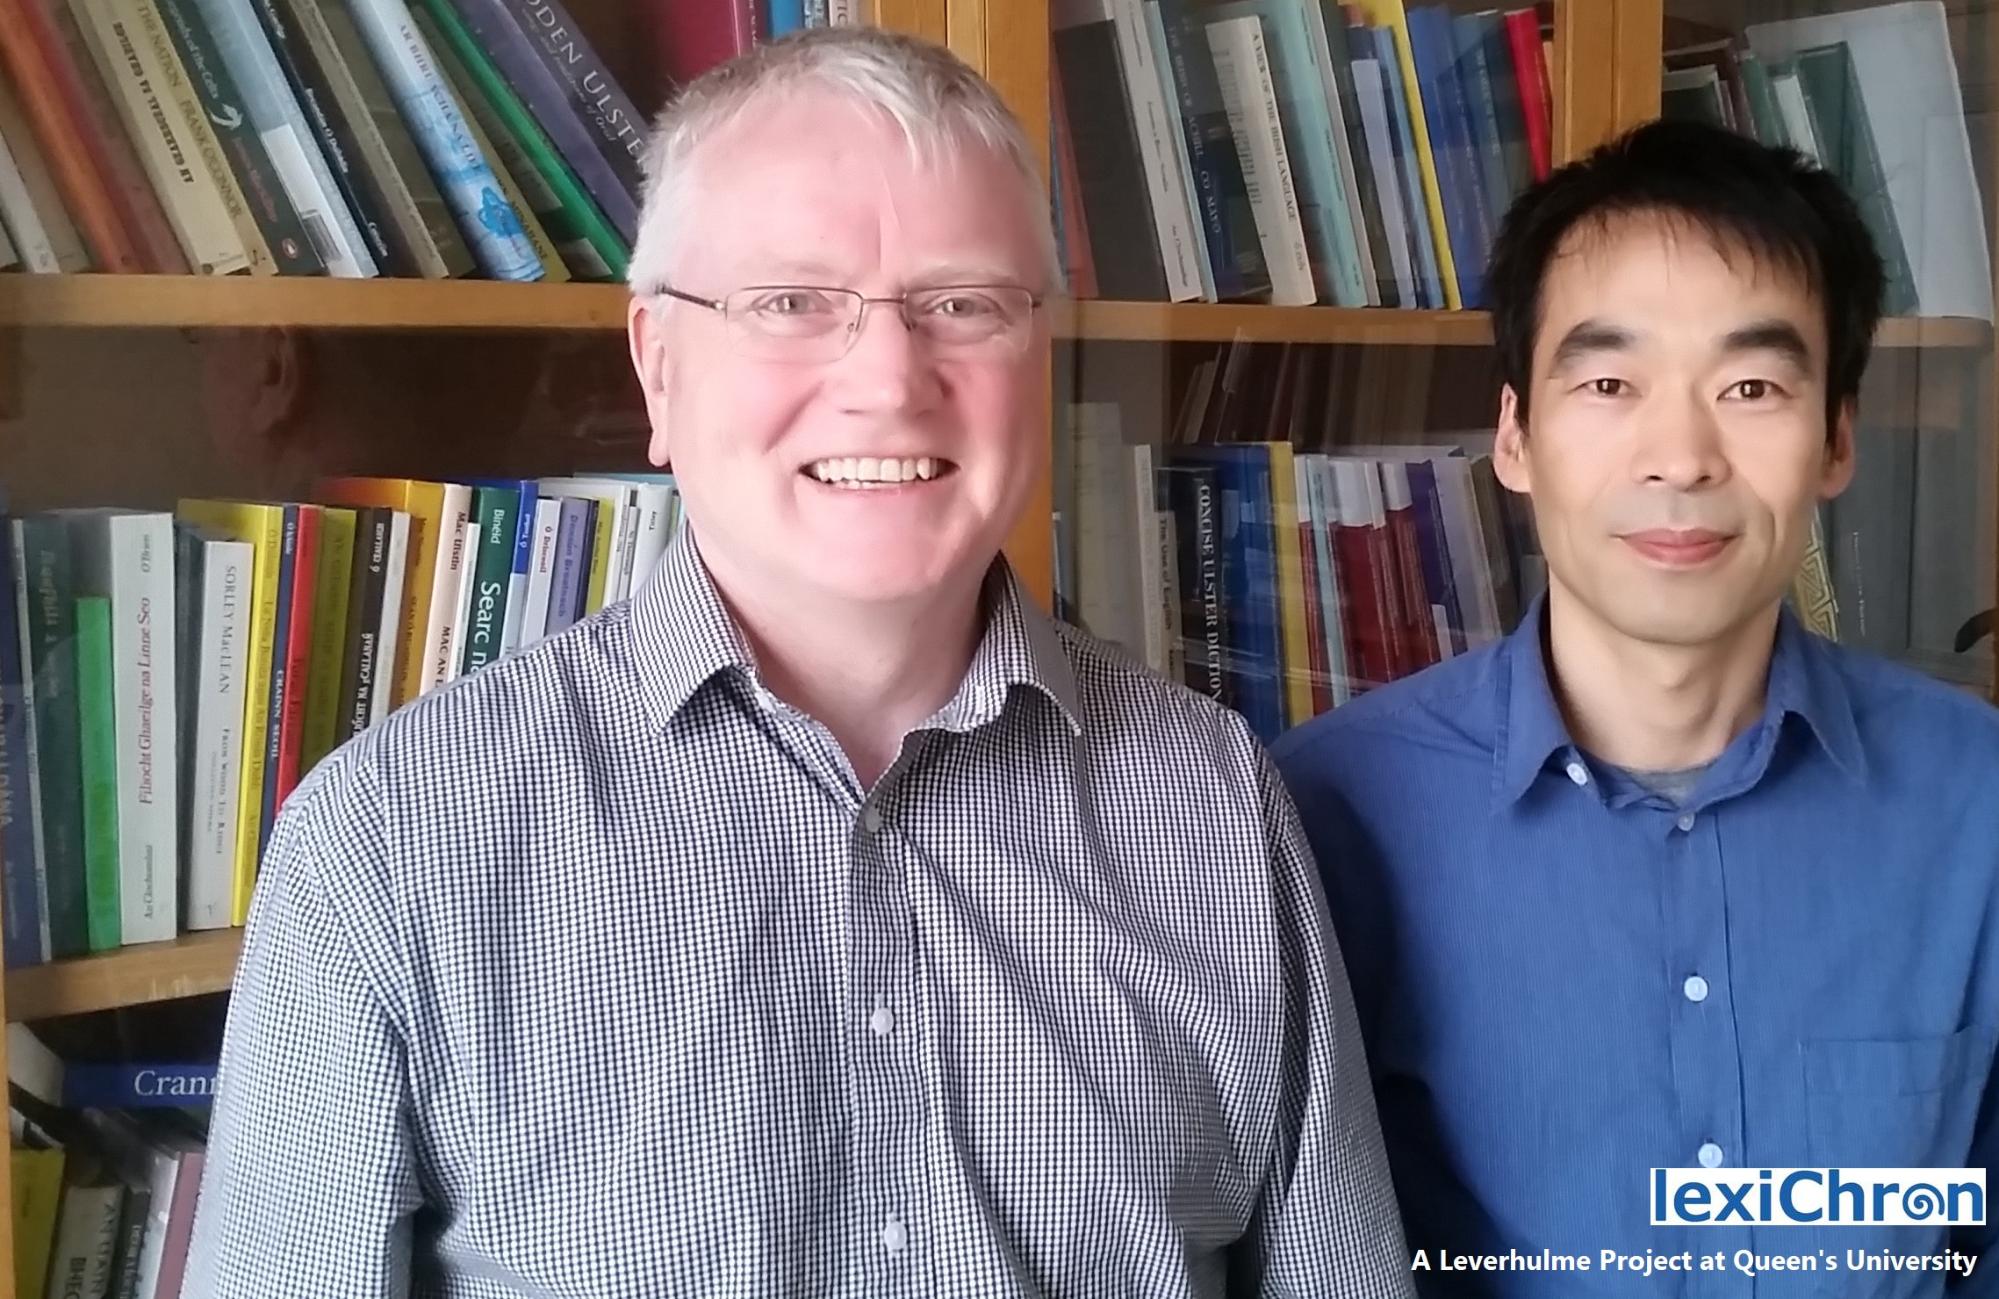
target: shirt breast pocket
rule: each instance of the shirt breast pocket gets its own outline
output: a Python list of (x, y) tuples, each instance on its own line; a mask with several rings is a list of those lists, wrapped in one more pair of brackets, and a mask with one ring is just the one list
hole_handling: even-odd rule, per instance
[[(1976, 1119), (1992, 1062), (1995, 1033), (1983, 1025), (1974, 1025), (1946, 1035), (1896, 1039), (1810, 1039), (1802, 1043), (1809, 1150), (1812, 1166), (1830, 1168), (1962, 1168), (1969, 1156)], [(1944, 1246), (1946, 1228), (1929, 1226), (1875, 1227), (1821, 1223), (1815, 1228), (1816, 1246), (1844, 1260), (1847, 1249), (1926, 1254)], [(1827, 1293), (1857, 1297), (1874, 1293), (1892, 1273), (1847, 1274), (1843, 1269)]]

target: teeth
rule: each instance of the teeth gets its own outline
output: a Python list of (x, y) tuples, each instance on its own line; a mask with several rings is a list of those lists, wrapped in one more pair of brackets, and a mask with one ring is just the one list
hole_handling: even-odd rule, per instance
[(943, 470), (947, 462), (929, 456), (916, 458), (836, 457), (815, 462), (807, 468), (812, 477), (822, 482), (845, 487), (879, 483), (884, 485), (931, 480)]

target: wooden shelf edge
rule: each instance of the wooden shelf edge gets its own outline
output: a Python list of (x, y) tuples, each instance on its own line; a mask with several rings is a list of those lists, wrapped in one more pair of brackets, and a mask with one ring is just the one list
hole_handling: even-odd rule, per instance
[(0, 275), (0, 325), (52, 327), (228, 327), (623, 330), (629, 291), (621, 284), (519, 284), (488, 281), (373, 279), (88, 275)]
[[(0, 327), (191, 328), (466, 329), (622, 331), (626, 321), (628, 290), (622, 284), (517, 284), (470, 280), (350, 280), (319, 278), (0, 274)], [(1492, 342), (1490, 317), (1484, 312), (1057, 299), (1048, 305), (1055, 338), (1074, 341), (1193, 342), (1229, 341), (1475, 347)], [(1990, 350), (1994, 330), (1983, 320), (1950, 317), (1886, 319), (1877, 333), (1876, 347)]]
[(8, 1021), (24, 1022), (227, 991), (231, 984), (241, 948), (241, 930), (228, 929), (183, 935), (177, 939), (122, 948), (116, 951), (7, 971), (5, 978), (5, 1008)]

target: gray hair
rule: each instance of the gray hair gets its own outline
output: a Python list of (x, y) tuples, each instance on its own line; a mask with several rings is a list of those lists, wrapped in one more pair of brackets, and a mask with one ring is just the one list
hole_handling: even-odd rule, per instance
[(936, 167), (968, 143), (989, 147), (1011, 162), (1021, 175), (1051, 291), (1062, 285), (1061, 263), (1039, 166), (1018, 120), (990, 84), (947, 49), (913, 37), (870, 26), (839, 26), (809, 30), (759, 47), (692, 80), (659, 114), (645, 160), (647, 189), (627, 278), (633, 288), (643, 293), (668, 280), (684, 216), (692, 208), (696, 157), (702, 144), (773, 96), (804, 89), (824, 90), (880, 112), (898, 127), (918, 167)]

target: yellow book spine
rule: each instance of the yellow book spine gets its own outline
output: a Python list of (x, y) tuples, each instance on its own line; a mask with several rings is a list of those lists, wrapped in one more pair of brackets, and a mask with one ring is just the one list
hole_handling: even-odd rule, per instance
[(1307, 605), (1305, 600), (1302, 543), (1299, 522), (1293, 447), (1287, 442), (1272, 442), (1268, 445), (1270, 493), (1275, 531), (1284, 696), (1289, 724), (1296, 725), (1310, 719), (1313, 711)]
[(1400, 73), (1404, 84), (1427, 213), (1448, 308), (1459, 309), (1463, 306), (1447, 231), (1434, 156), (1408, 34), (1404, 0), (1359, 0), (1360, 8), (1370, 24), (1388, 27), (1393, 31)]
[(425, 643), (444, 507), (444, 485), (437, 483), (406, 479), (344, 477), (324, 479), (315, 490), (321, 500), (347, 506), (376, 505), (404, 511), (409, 517), (409, 536), (397, 653), (398, 670), (391, 691), (391, 710), (421, 695), (426, 670)]
[(61, 1197), (65, 1152), (59, 1148), (16, 1148), (11, 1151), (13, 1248), (13, 1288), (16, 1299), (43, 1299)]
[(321, 507), (310, 656), (307, 680), (307, 699), (300, 765), (301, 777), (332, 749), (341, 704), (340, 693), (357, 522), (356, 512), (348, 507)]
[(586, 596), (586, 613), (595, 613), (604, 607), (607, 583), (612, 560), (612, 550), (615, 539), (613, 532), (616, 521), (614, 503), (607, 499), (597, 499), (591, 566)]

